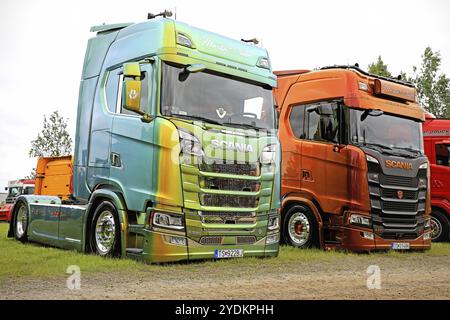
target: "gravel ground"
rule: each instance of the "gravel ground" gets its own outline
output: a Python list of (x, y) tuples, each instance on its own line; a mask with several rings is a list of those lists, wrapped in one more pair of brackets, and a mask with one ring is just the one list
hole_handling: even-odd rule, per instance
[[(26, 277), (0, 280), (0, 296), (4, 299), (450, 299), (450, 255), (433, 256), (401, 254), (397, 256), (384, 255), (354, 255), (342, 258), (334, 258), (321, 261), (274, 263), (263, 259), (250, 264), (197, 263), (174, 268), (169, 267), (153, 272), (149, 271), (104, 273), (81, 273), (81, 288), (77, 290), (69, 290), (66, 284), (67, 274), (50, 278), (33, 279)], [(381, 288), (369, 290), (366, 285), (368, 277), (367, 271), (368, 265), (378, 265), (381, 271)]]

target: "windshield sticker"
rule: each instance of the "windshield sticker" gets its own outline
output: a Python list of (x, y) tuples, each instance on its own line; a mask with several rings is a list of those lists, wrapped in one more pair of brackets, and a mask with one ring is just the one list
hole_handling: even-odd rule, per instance
[(261, 119), (262, 111), (263, 104), (264, 100), (262, 97), (258, 97), (254, 98), (248, 99), (244, 101), (244, 115), (247, 116), (256, 116), (257, 119)]

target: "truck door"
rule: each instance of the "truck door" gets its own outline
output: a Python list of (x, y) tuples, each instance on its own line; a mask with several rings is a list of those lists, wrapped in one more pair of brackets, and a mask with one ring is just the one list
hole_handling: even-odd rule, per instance
[[(111, 143), (111, 151), (110, 160), (111, 166), (110, 177), (111, 181), (117, 184), (124, 193), (127, 200), (128, 210), (143, 211), (143, 201), (150, 200), (150, 194), (154, 194), (155, 187), (152, 182), (153, 172), (155, 165), (153, 161), (155, 137), (155, 124), (152, 119), (149, 123), (143, 122), (141, 116), (128, 110), (122, 108), (122, 94), (123, 74), (118, 78), (119, 84), (117, 103), (117, 108), (114, 116)], [(140, 63), (141, 77), (141, 92), (140, 109), (152, 115), (151, 108), (152, 93), (155, 75), (152, 63)]]
[(433, 198), (440, 199), (445, 199), (449, 197), (450, 183), (450, 141), (448, 142), (437, 142), (434, 149), (435, 155), (435, 163), (431, 163), (431, 191)]
[[(343, 145), (341, 136), (343, 137), (341, 126), (343, 127), (343, 109), (339, 101), (325, 101), (312, 104), (304, 105), (305, 114), (304, 119), (304, 137), (305, 141), (302, 145), (302, 189), (314, 194), (324, 211), (330, 213), (339, 213), (342, 206), (347, 202), (348, 196), (348, 183), (347, 148)], [(343, 147), (337, 152), (335, 147), (339, 145)]]

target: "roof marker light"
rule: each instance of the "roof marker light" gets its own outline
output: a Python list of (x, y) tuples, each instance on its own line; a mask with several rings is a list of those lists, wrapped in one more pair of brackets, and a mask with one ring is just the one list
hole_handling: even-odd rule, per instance
[(181, 33), (177, 33), (177, 44), (187, 47), (192, 48), (194, 48), (193, 44), (190, 38), (187, 36)]
[(270, 62), (268, 58), (266, 57), (260, 57), (257, 63), (257, 66), (261, 68), (270, 69)]
[(365, 83), (360, 81), (358, 82), (359, 90), (368, 91), (368, 87), (367, 83)]

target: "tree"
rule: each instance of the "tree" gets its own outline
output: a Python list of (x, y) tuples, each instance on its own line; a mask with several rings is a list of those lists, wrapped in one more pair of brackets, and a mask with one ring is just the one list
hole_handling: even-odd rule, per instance
[(36, 178), (36, 168), (32, 168), (32, 169), (29, 175), (25, 176), (24, 179), (28, 179), (32, 180)]
[(441, 61), (441, 56), (439, 51), (434, 51), (429, 47), (427, 47), (422, 56), (422, 64), (419, 70), (415, 65), (413, 68), (413, 75), (411, 80), (417, 88), (419, 101), (424, 108), (438, 117), (450, 117), (450, 79), (443, 73), (439, 72)]
[(373, 74), (385, 77), (392, 77), (392, 75), (388, 70), (388, 65), (384, 63), (380, 55), (379, 55), (376, 62), (368, 65), (368, 72)]
[(29, 157), (54, 156), (70, 155), (72, 148), (72, 140), (67, 130), (67, 124), (65, 119), (59, 115), (58, 111), (53, 111), (48, 120), (44, 114), (44, 119), (43, 128), (41, 132), (35, 140), (31, 141), (31, 148), (29, 152)]

